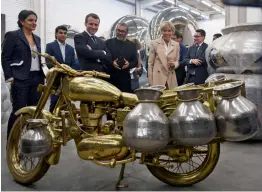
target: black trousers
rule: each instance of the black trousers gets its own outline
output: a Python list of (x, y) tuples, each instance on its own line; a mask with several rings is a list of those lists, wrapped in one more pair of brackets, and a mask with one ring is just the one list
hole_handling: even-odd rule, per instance
[(7, 140), (8, 138), (14, 123), (16, 121), (17, 117), (15, 114), (15, 112), (24, 107), (29, 106), (36, 106), (41, 96), (41, 92), (36, 91), (39, 84), (44, 84), (44, 77), (42, 72), (34, 71), (29, 73), (28, 79), (24, 80), (21, 80), (15, 79), (12, 85), (11, 86), (11, 98), (12, 106), (13, 108), (9, 118), (7, 130)]

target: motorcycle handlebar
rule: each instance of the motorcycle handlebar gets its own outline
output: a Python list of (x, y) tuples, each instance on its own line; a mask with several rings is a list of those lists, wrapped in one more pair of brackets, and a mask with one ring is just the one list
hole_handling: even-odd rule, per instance
[(86, 73), (93, 76), (98, 77), (109, 79), (110, 77), (110, 75), (103, 73), (95, 71), (85, 71), (85, 73)]
[(65, 67), (58, 62), (57, 61), (54, 57), (52, 57), (46, 53), (41, 53), (34, 51), (33, 52), (35, 53), (43, 57), (44, 57), (49, 60), (52, 64), (57, 66), (63, 69), (69, 73), (72, 74), (77, 75), (75, 76), (80, 75), (78, 76), (84, 75), (86, 74), (91, 75), (95, 77), (99, 77), (109, 79), (110, 77), (110, 75), (103, 73), (95, 71), (82, 71), (80, 72), (73, 69), (67, 66), (68, 67)]

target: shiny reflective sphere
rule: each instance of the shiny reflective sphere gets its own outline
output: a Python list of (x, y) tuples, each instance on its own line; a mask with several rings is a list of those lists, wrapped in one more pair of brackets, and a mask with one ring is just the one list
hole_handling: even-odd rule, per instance
[(124, 126), (123, 137), (125, 144), (134, 149), (141, 151), (152, 151), (162, 149), (168, 144), (170, 132), (169, 131), (168, 119), (156, 103), (145, 102), (148, 100), (153, 100), (157, 101), (161, 95), (159, 90), (146, 88), (136, 90), (136, 93), (140, 101), (143, 101), (136, 106), (126, 117), (124, 122)]
[(175, 24), (175, 28), (184, 36), (183, 40), (184, 39), (183, 43), (185, 44), (189, 44), (191, 45), (193, 39), (192, 38), (193, 34), (197, 28), (197, 23), (191, 14), (187, 11), (181, 8), (177, 7), (172, 7), (164, 9), (156, 14), (152, 19), (149, 25), (149, 33), (151, 40), (159, 38), (161, 34), (160, 28), (160, 24), (164, 21), (170, 21)]
[(149, 39), (148, 34), (148, 29), (149, 23), (146, 19), (136, 16), (129, 15), (122, 17), (115, 22), (112, 26), (110, 30), (110, 33), (109, 38), (113, 38), (116, 37), (116, 29), (118, 24), (121, 23), (125, 23), (128, 25), (129, 29), (127, 36), (129, 38), (134, 38), (138, 39), (141, 44), (148, 44), (146, 43)]
[(171, 115), (169, 119), (172, 137), (177, 143), (182, 145), (189, 146), (194, 146), (207, 144), (209, 142), (216, 136), (217, 131), (215, 123), (215, 119), (213, 115), (206, 106), (204, 106), (201, 102), (197, 100), (200, 94), (201, 89), (190, 89), (178, 91), (178, 97), (182, 101), (177, 108)]

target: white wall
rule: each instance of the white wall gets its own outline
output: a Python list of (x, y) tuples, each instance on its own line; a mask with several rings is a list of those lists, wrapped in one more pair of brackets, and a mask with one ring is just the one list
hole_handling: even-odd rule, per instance
[(54, 40), (54, 31), (57, 25), (68, 24), (72, 26), (72, 28), (79, 30), (81, 33), (85, 28), (84, 21), (87, 14), (91, 13), (95, 13), (99, 16), (101, 21), (99, 29), (96, 35), (107, 35), (108, 31), (114, 22), (121, 17), (127, 15), (133, 15), (135, 12), (135, 7), (115, 0), (56, 0), (47, 0), (46, 5), (47, 9), (46, 10), (46, 22), (47, 20), (46, 29), (46, 34), (47, 38), (46, 41), (49, 42)]
[(12, 30), (14, 30), (18, 29), (17, 20), (18, 22), (18, 15), (21, 10), (26, 9), (33, 9), (33, 0), (1, 0), (1, 12), (2, 14), (6, 14), (6, 32)]
[(217, 18), (209, 20), (204, 21), (200, 21), (196, 24), (198, 24), (198, 28), (203, 29), (206, 31), (206, 38), (205, 42), (208, 44), (212, 43), (213, 35), (216, 33), (221, 33), (222, 35), (221, 31), (224, 27), (225, 29), (225, 17), (219, 17), (221, 18)]
[(247, 9), (246, 22), (249, 23), (258, 22), (262, 22), (262, 8), (260, 8), (248, 7)]

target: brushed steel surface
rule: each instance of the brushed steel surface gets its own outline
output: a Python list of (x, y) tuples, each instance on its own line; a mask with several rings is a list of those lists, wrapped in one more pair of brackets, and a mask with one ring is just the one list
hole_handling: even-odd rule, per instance
[(28, 122), (28, 126), (29, 130), (27, 130), (25, 134), (21, 137), (21, 141), (20, 148), (22, 154), (31, 157), (42, 157), (50, 153), (52, 149), (52, 138), (50, 134), (48, 133), (46, 127), (45, 129), (46, 123), (45, 125), (44, 119), (30, 119)]
[(241, 141), (246, 140), (251, 138), (258, 133), (259, 127), (261, 126), (258, 118), (258, 113), (256, 105), (243, 96), (239, 95), (241, 88), (242, 82), (235, 82), (233, 83), (229, 83), (215, 87), (214, 89), (221, 98), (221, 101), (217, 103), (216, 109), (215, 116), (217, 123), (218, 131), (221, 136), (226, 140), (231, 141)]
[(215, 123), (215, 119), (211, 111), (199, 101), (197, 99), (201, 92), (201, 89), (195, 89), (190, 90), (180, 91), (178, 93), (180, 99), (186, 99), (190, 101), (181, 102), (178, 106), (176, 110), (170, 115), (169, 119), (172, 138), (177, 142), (182, 145), (189, 146), (202, 145), (207, 143), (213, 139), (216, 135), (217, 131)]
[[(124, 122), (124, 126), (123, 137), (125, 144), (137, 150), (142, 151), (152, 151), (164, 148), (168, 143), (170, 134), (168, 120), (165, 115), (156, 103), (139, 103), (126, 117)], [(163, 92), (155, 89), (146, 88), (142, 88), (135, 91), (137, 95), (140, 100), (153, 100), (157, 101)]]

